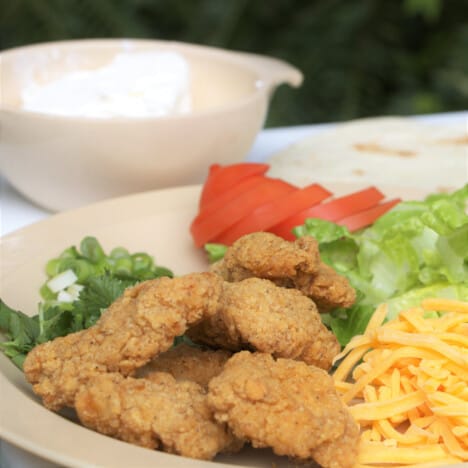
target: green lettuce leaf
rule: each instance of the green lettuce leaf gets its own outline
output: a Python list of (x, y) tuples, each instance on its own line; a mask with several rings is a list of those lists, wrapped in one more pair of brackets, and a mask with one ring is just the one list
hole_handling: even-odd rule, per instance
[(340, 273), (346, 276), (358, 293), (358, 298), (354, 306), (346, 310), (338, 309), (323, 318), (337, 336), (341, 344), (345, 345), (353, 336), (363, 332), (376, 306), (382, 302), (389, 302), (389, 318), (395, 317), (399, 310), (418, 304), (423, 298), (434, 296), (468, 300), (468, 217), (467, 213), (468, 199), (468, 184), (453, 193), (431, 195), (423, 201), (410, 201), (400, 203), (380, 218), (371, 227), (352, 234), (347, 229), (330, 222), (316, 219), (309, 219), (301, 226), (294, 229), (295, 236), (312, 235), (318, 240), (322, 259)]
[(225, 254), (228, 247), (227, 245), (216, 243), (208, 243), (204, 245), (204, 248), (207, 254), (209, 262), (213, 263), (223, 258)]

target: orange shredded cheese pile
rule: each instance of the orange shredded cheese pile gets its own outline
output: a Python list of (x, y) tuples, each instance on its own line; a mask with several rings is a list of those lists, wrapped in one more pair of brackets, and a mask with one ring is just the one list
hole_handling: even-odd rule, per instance
[(354, 337), (335, 361), (342, 360), (333, 375), (337, 390), (361, 428), (361, 438), (359, 454), (359, 465), (363, 467), (412, 466), (424, 467), (446, 465), (468, 461), (468, 302), (440, 299), (429, 299), (422, 301), (421, 306), (400, 312), (396, 319), (383, 323), (387, 315), (387, 305), (382, 305), (377, 308), (363, 335)]

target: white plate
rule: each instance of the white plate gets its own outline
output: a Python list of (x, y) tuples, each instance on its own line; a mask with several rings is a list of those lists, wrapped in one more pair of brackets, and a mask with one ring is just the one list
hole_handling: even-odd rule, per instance
[[(38, 290), (45, 279), (44, 266), (47, 260), (55, 256), (71, 245), (77, 245), (85, 235), (95, 235), (107, 251), (114, 247), (121, 245), (132, 251), (146, 251), (154, 255), (158, 264), (170, 267), (176, 275), (207, 269), (205, 254), (194, 247), (189, 232), (189, 224), (196, 212), (200, 186), (189, 186), (139, 194), (107, 201), (57, 215), (13, 233), (0, 239), (0, 296), (9, 305), (30, 314), (36, 314), (39, 299)], [(292, 466), (285, 459), (272, 456), (270, 451), (245, 450), (240, 454), (218, 457), (214, 463), (189, 459), (142, 448), (101, 435), (44, 408), (19, 370), (2, 354), (0, 358), (0, 438), (44, 459), (66, 466), (82, 466), (143, 467), (162, 466), (170, 468), (187, 467), (230, 466), (234, 465), (253, 466)], [(344, 192), (358, 187), (332, 187)]]

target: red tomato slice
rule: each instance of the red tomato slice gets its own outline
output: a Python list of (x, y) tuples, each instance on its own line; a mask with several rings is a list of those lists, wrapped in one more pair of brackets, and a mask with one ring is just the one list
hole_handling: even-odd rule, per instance
[(292, 232), (293, 227), (303, 224), (303, 223), (306, 218), (300, 218), (304, 220), (298, 224), (296, 220), (293, 224), (286, 224), (286, 222), (283, 222), (269, 229), (269, 232), (273, 233), (282, 238), (289, 241), (293, 241), (297, 238), (296, 237)]
[(195, 220), (198, 221), (207, 217), (217, 210), (224, 209), (227, 203), (235, 199), (243, 193), (250, 190), (264, 181), (265, 177), (261, 175), (259, 176), (252, 176), (247, 178), (230, 188), (229, 188), (215, 198), (212, 199), (206, 202), (203, 207), (199, 212)]
[(313, 206), (332, 195), (330, 192), (318, 184), (314, 184), (292, 192), (278, 200), (261, 205), (255, 209), (237, 223), (216, 237), (215, 242), (219, 242), (227, 245), (231, 245), (235, 241), (242, 236), (249, 233), (261, 231), (266, 231), (271, 227), (290, 217), (294, 213), (299, 212), (306, 208)]
[(252, 176), (265, 174), (269, 168), (269, 164), (257, 163), (239, 163), (226, 166), (221, 166), (218, 164), (214, 164), (210, 167), (208, 176), (201, 193), (199, 206), (202, 210), (206, 204), (242, 180)]
[(292, 229), (297, 226), (302, 225), (307, 218), (318, 218), (334, 222), (345, 217), (352, 215), (375, 206), (385, 197), (376, 187), (371, 187), (345, 196), (337, 198), (326, 203), (323, 203), (307, 209), (295, 214), (289, 218), (270, 229), (271, 232), (288, 240), (294, 240), (295, 236), (292, 233)]
[(355, 231), (363, 228), (368, 226), (372, 224), (380, 217), (401, 201), (400, 199), (393, 199), (386, 202), (380, 204), (376, 206), (353, 215), (340, 219), (337, 224), (347, 227), (351, 231)]
[(244, 192), (234, 199), (229, 202), (220, 210), (215, 211), (209, 216), (202, 218), (196, 219), (192, 222), (190, 230), (195, 243), (199, 247), (213, 240), (221, 233), (244, 217), (258, 206), (262, 204), (277, 200), (296, 189), (297, 188), (281, 180), (277, 179), (264, 178), (261, 182), (248, 191)]

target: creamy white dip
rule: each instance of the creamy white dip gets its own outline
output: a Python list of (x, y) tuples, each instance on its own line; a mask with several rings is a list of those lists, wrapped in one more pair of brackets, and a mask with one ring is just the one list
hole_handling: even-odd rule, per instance
[(109, 65), (93, 70), (83, 70), (66, 73), (58, 79), (44, 84), (32, 83), (24, 89), (22, 95), (23, 109), (38, 112), (57, 115), (100, 118), (117, 117), (156, 117), (191, 112), (190, 75), (189, 65), (182, 55), (172, 52), (121, 52)]

